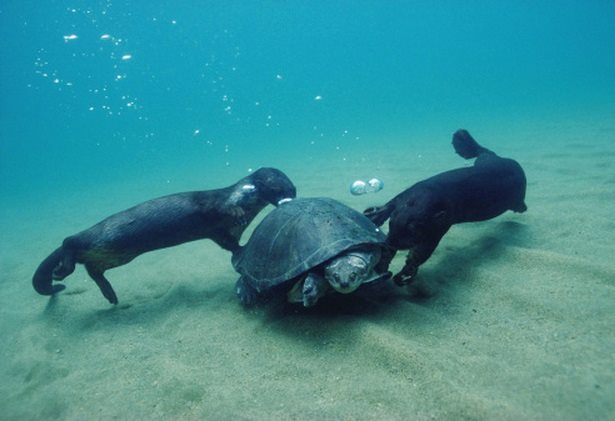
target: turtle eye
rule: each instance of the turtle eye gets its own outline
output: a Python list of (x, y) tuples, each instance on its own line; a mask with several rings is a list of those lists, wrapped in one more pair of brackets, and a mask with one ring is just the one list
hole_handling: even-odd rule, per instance
[(340, 282), (340, 278), (339, 274), (335, 273), (333, 276), (333, 277), (335, 281), (335, 282), (339, 283)]
[(349, 276), (350, 281), (355, 281), (357, 275), (355, 274), (357, 273), (351, 273)]

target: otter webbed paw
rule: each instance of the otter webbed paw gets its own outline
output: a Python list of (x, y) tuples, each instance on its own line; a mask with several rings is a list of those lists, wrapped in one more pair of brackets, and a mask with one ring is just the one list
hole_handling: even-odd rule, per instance
[(416, 275), (418, 271), (418, 266), (412, 265), (406, 265), (402, 270), (393, 277), (393, 281), (399, 286), (407, 285), (412, 282)]

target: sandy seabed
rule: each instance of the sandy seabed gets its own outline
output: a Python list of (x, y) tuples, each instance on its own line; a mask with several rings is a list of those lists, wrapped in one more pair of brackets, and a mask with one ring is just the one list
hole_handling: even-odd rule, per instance
[[(522, 164), (528, 177), (527, 213), (507, 213), (491, 221), (453, 226), (430, 261), (423, 266), (416, 283), (407, 289), (390, 286), (374, 295), (368, 293), (331, 297), (312, 309), (273, 305), (244, 309), (233, 294), (236, 275), (230, 264), (230, 254), (206, 240), (150, 253), (107, 273), (121, 304), (110, 306), (80, 266), (66, 281), (67, 289), (53, 299), (36, 295), (29, 283), (38, 263), (59, 244), (62, 239), (135, 202), (135, 195), (109, 185), (97, 192), (80, 192), (29, 208), (2, 205), (0, 325), (0, 419), (513, 419), (615, 419), (615, 191), (615, 126), (612, 121), (598, 124), (568, 122), (485, 136), (473, 132), (478, 140), (502, 155), (515, 158)], [(406, 152), (398, 148), (357, 164), (352, 175), (332, 162), (321, 161), (317, 172), (310, 160), (284, 169), (295, 182), (301, 196), (329, 195), (359, 210), (382, 203), (420, 179), (465, 163), (453, 153), (447, 139), (437, 139), (437, 148)], [(382, 192), (354, 198), (344, 188), (322, 189), (333, 181), (370, 174), (374, 167), (387, 185)], [(402, 267), (404, 255), (400, 252), (393, 263), (393, 269)], [(111, 194), (123, 205), (108, 202)]]

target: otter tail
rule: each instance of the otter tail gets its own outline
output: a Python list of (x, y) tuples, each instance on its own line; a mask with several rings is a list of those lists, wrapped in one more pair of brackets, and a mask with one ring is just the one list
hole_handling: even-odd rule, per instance
[(363, 213), (366, 216), (378, 227), (384, 224), (384, 223), (391, 215), (393, 211), (393, 206), (388, 205), (377, 207), (371, 207), (364, 210)]
[(465, 159), (475, 158), (484, 153), (493, 154), (493, 152), (488, 149), (483, 147), (471, 136), (467, 130), (461, 129), (454, 133), (452, 142), (456, 153)]
[(35, 273), (32, 280), (32, 284), (36, 292), (42, 295), (52, 295), (63, 290), (65, 286), (61, 284), (51, 284), (54, 278), (53, 273), (54, 269), (61, 263), (65, 253), (63, 247), (59, 247), (52, 253), (40, 264)]

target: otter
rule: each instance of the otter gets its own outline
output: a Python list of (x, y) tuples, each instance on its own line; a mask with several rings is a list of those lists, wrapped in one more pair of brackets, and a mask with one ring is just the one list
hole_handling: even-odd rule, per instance
[(460, 129), (454, 133), (452, 142), (456, 153), (465, 159), (476, 158), (473, 166), (446, 171), (419, 182), (399, 194), (383, 206), (367, 208), (364, 212), (376, 225), (380, 226), (389, 218), (389, 231), (387, 237), (387, 243), (393, 251), (381, 259), (379, 270), (383, 271), (387, 269), (397, 250), (409, 250), (404, 267), (393, 278), (398, 285), (408, 284), (415, 276), (419, 267), (431, 256), (442, 238), (453, 224), (489, 220), (509, 210), (520, 213), (527, 211), (525, 202), (526, 178), (522, 167), (514, 160), (500, 157), (490, 150), (480, 145), (466, 130)]
[(97, 284), (105, 298), (112, 304), (119, 303), (116, 294), (104, 274), (106, 270), (126, 264), (143, 253), (196, 240), (209, 238), (224, 249), (233, 252), (238, 251), (240, 237), (247, 226), (267, 204), (277, 205), (296, 197), (296, 187), (282, 171), (272, 168), (261, 168), (228, 187), (212, 190), (177, 193), (147, 201), (113, 215), (87, 229), (69, 237), (40, 264), (33, 277), (32, 282), (35, 291), (42, 295), (53, 295), (63, 290), (66, 286), (52, 282), (63, 280), (73, 272), (77, 263), (83, 264), (89, 275)]

